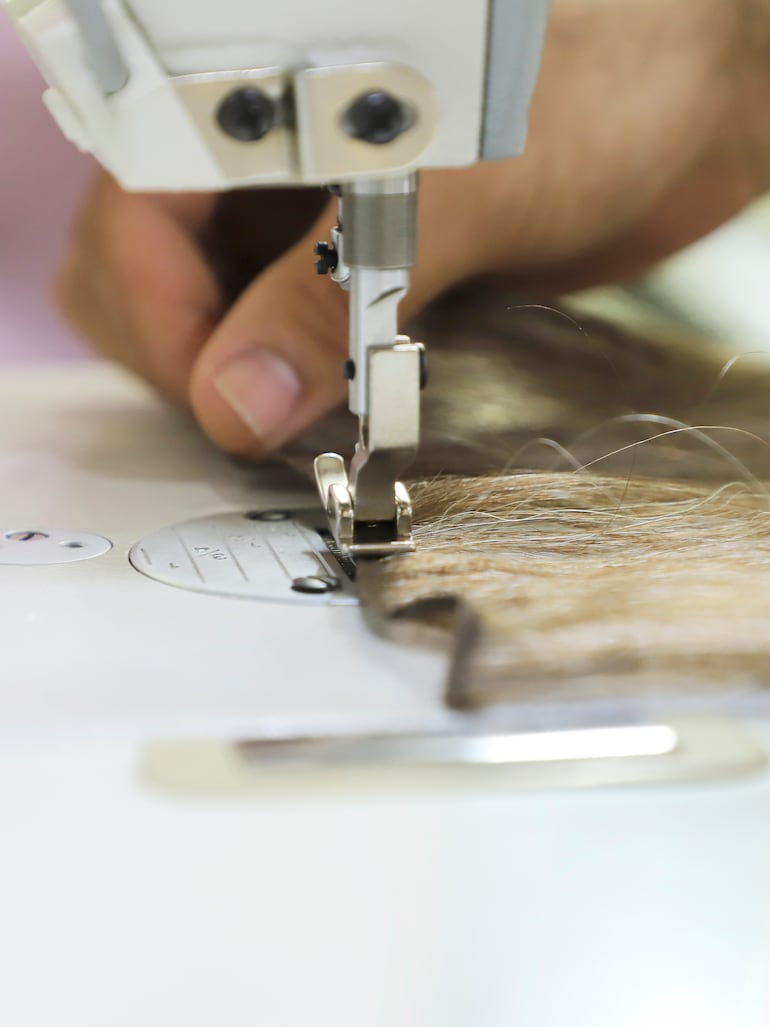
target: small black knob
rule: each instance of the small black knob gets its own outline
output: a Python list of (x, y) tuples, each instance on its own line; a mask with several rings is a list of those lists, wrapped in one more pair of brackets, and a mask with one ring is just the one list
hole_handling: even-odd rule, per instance
[(260, 140), (274, 127), (277, 117), (277, 108), (275, 102), (262, 91), (252, 87), (243, 87), (232, 92), (221, 102), (216, 115), (218, 124), (226, 134), (242, 142), (254, 142)]
[(343, 364), (343, 378), (346, 380), (351, 381), (355, 379), (356, 369), (355, 361), (351, 358), (347, 358)]
[(335, 270), (338, 264), (338, 253), (336, 249), (327, 242), (317, 242), (314, 247), (314, 252), (318, 259), (315, 263), (316, 274), (323, 275)]
[(404, 104), (392, 95), (382, 92), (372, 92), (361, 96), (349, 106), (343, 117), (343, 130), (351, 137), (376, 145), (386, 144), (394, 140), (411, 126), (413, 120)]

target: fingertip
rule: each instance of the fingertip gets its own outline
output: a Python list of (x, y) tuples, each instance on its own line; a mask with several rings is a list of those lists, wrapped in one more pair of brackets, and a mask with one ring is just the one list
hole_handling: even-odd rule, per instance
[(190, 377), (190, 400), (196, 416), (207, 434), (226, 451), (254, 455), (272, 452), (307, 427), (342, 399), (345, 391), (341, 368), (347, 349), (347, 304), (345, 294), (331, 282), (320, 280), (313, 274), (312, 253), (303, 246), (300, 259), (290, 252), (256, 280), (226, 316), (205, 345)]
[(220, 367), (212, 380), (213, 387), (230, 411), (235, 414), (239, 423), (238, 430), (247, 429), (249, 446), (261, 451), (270, 451), (281, 437), (282, 428), (287, 424), (301, 400), (302, 384), (297, 371), (282, 357), (268, 349), (261, 348), (247, 351), (238, 355)]

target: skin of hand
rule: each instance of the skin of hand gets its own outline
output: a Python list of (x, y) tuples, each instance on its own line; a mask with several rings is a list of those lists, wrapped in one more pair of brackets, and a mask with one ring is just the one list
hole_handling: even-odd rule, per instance
[[(400, 313), (405, 323), (439, 294), (466, 280), (492, 277), (537, 292), (551, 293), (630, 277), (714, 228), (770, 187), (770, 0), (554, 0), (525, 154), (521, 158), (422, 174), (419, 201), (419, 259)], [(190, 406), (209, 437), (230, 452), (257, 456), (285, 443), (342, 400), (346, 391), (340, 368), (347, 351), (347, 295), (332, 282), (313, 273), (312, 243), (327, 238), (335, 207), (316, 191), (254, 191), (222, 197), (194, 194), (128, 195), (106, 173), (100, 173), (77, 219), (70, 249), (55, 288), (65, 316), (100, 350), (140, 373), (178, 403)], [(228, 262), (246, 282), (233, 302), (222, 284)]]

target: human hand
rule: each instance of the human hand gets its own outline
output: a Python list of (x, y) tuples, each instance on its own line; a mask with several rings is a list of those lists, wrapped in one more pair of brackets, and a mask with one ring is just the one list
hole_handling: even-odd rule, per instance
[[(535, 290), (552, 292), (631, 277), (726, 219), (770, 185), (770, 131), (765, 120), (770, 83), (770, 5), (767, 0), (565, 0), (554, 0), (542, 71), (533, 104), (528, 148), (522, 158), (423, 174), (419, 202), (420, 255), (400, 314), (405, 322), (439, 294), (464, 280), (493, 276)], [(236, 193), (222, 201), (211, 195), (128, 195), (101, 173), (78, 219), (70, 252), (58, 282), (58, 297), (67, 316), (99, 349), (141, 373), (178, 402), (190, 405), (207, 433), (227, 450), (254, 455), (274, 449), (301, 431), (342, 399), (345, 389), (340, 368), (347, 349), (347, 298), (344, 292), (312, 271), (312, 242), (326, 237), (335, 217), (330, 203), (319, 213), (318, 193)], [(212, 241), (221, 253), (223, 239), (210, 237), (224, 202), (238, 231), (224, 233), (231, 247), (240, 248), (252, 270), (262, 268), (230, 308), (205, 253)]]

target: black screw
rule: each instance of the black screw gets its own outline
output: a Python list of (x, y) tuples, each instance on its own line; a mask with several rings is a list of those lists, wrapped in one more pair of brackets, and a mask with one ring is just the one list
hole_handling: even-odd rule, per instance
[(335, 270), (338, 264), (338, 252), (329, 242), (317, 242), (314, 247), (314, 252), (318, 259), (315, 263), (316, 274), (323, 275)]
[(392, 95), (384, 92), (372, 92), (361, 96), (349, 106), (343, 117), (343, 129), (350, 137), (376, 145), (388, 144), (412, 126), (413, 120), (404, 104)]
[(355, 361), (351, 358), (347, 358), (343, 364), (343, 379), (350, 381), (354, 380), (356, 372), (356, 368)]
[(243, 87), (229, 94), (221, 103), (216, 114), (218, 124), (226, 134), (242, 142), (254, 142), (263, 138), (276, 125), (277, 109), (275, 102), (262, 91), (252, 87)]
[(291, 587), (293, 591), (306, 594), (321, 594), (336, 590), (340, 588), (340, 582), (336, 577), (306, 576), (293, 579)]

